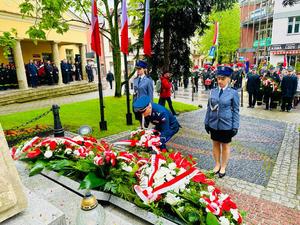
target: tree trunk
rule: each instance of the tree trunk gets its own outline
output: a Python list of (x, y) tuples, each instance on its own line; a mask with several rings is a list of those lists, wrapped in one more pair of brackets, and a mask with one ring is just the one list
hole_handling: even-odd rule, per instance
[(165, 23), (164, 28), (164, 68), (165, 70), (169, 70), (170, 62), (170, 30), (167, 23)]

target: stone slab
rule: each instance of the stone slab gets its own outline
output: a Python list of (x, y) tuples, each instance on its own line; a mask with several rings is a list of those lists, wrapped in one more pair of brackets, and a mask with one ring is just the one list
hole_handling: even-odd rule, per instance
[(53, 205), (25, 187), (24, 186), (24, 190), (27, 196), (28, 202), (28, 208), (24, 211), (10, 218), (2, 223), (0, 224), (5, 225), (60, 225), (65, 225), (66, 223), (65, 217), (64, 213)]

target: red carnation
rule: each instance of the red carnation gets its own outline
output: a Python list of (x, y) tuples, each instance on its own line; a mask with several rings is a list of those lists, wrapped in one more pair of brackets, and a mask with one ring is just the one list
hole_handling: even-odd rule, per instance
[(50, 150), (54, 151), (56, 149), (57, 145), (58, 144), (54, 141), (51, 141), (49, 144)]

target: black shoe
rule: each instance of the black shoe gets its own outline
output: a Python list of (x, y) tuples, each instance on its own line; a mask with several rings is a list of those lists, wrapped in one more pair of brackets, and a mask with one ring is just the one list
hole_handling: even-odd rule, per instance
[(219, 171), (214, 172), (215, 175), (219, 174), (221, 167), (217, 170)]
[(223, 178), (226, 174), (226, 172), (222, 173), (219, 172), (219, 178)]

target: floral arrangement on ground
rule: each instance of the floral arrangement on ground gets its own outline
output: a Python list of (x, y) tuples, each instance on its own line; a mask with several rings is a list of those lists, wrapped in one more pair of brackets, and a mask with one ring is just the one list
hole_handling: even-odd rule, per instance
[(86, 137), (76, 136), (72, 138), (66, 137), (48, 137), (44, 138), (36, 137), (18, 146), (11, 149), (13, 159), (29, 162), (30, 176), (40, 173), (44, 169), (52, 170), (80, 182), (79, 189), (93, 189), (108, 192), (134, 203), (141, 208), (152, 212), (159, 216), (170, 217), (176, 217), (180, 221), (187, 224), (200, 224), (217, 225), (242, 224), (242, 216), (244, 212), (239, 211), (236, 205), (227, 194), (223, 194), (215, 185), (211, 174), (205, 174), (196, 167), (195, 159), (191, 156), (183, 156), (180, 152), (168, 151), (159, 151), (159, 133), (152, 130), (139, 130), (131, 133), (131, 139), (115, 143), (115, 145), (125, 144), (129, 146), (126, 151), (116, 151), (113, 146), (104, 140), (99, 141), (92, 137)]

